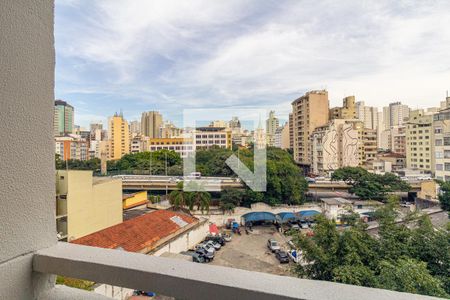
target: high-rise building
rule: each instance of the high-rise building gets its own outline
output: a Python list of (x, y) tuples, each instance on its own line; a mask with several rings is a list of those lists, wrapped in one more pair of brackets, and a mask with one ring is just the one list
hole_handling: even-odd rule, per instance
[(356, 103), (356, 118), (362, 121), (364, 125), (364, 128), (373, 129), (377, 129), (378, 127), (378, 108), (374, 107), (365, 106), (365, 105), (364, 101), (360, 101)]
[(289, 132), (289, 124), (287, 121), (284, 125), (278, 128), (277, 129), (275, 133), (275, 139), (274, 146), (283, 149), (289, 149), (290, 145)]
[(326, 125), (329, 119), (329, 107), (328, 92), (325, 90), (319, 90), (317, 91), (311, 91), (292, 102), (293, 126), (293, 147), (294, 159), (299, 163), (305, 166), (311, 165), (309, 152), (310, 150), (310, 134), (318, 127)]
[(130, 139), (128, 122), (124, 119), (122, 114), (118, 114), (116, 113), (113, 117), (109, 118), (108, 135), (109, 142), (107, 152), (108, 150), (108, 160), (115, 160), (119, 159), (124, 155), (130, 153)]
[(140, 134), (151, 138), (157, 138), (161, 137), (160, 134), (160, 129), (163, 124), (163, 120), (162, 116), (159, 112), (155, 111), (149, 111), (147, 112), (143, 112), (141, 118), (141, 130)]
[(275, 113), (274, 111), (270, 111), (269, 113), (269, 117), (266, 121), (266, 140), (267, 146), (274, 146), (275, 142), (275, 133), (277, 129), (279, 126), (279, 122), (278, 118), (275, 117)]
[(433, 131), (434, 135), (433, 139), (434, 143), (434, 158), (435, 164), (434, 168), (435, 172), (435, 178), (439, 180), (450, 181), (450, 97), (447, 97), (444, 105), (446, 108), (440, 111), (433, 116)]
[(404, 155), (406, 155), (406, 127), (405, 125), (402, 125), (398, 126), (392, 126), (390, 130), (390, 135), (391, 139), (390, 143), (389, 148), (392, 152)]
[(421, 170), (427, 172), (434, 173), (434, 148), (432, 140), (433, 132), (433, 114), (437, 112), (438, 108), (425, 110), (424, 109), (412, 110), (408, 121), (406, 124), (406, 164), (408, 168)]
[(74, 108), (65, 101), (61, 100), (55, 100), (54, 105), (54, 136), (63, 136), (74, 132)]
[(356, 119), (356, 117), (355, 96), (348, 96), (343, 99), (343, 106), (341, 107), (337, 107), (330, 109), (329, 114), (330, 114), (330, 118), (331, 120), (336, 119)]
[(180, 137), (182, 133), (182, 131), (181, 129), (176, 127), (173, 123), (169, 122), (165, 122), (161, 127), (160, 132), (160, 137), (163, 138), (169, 138)]
[(293, 150), (294, 146), (294, 130), (293, 113), (289, 113), (289, 122), (288, 120), (289, 128), (289, 149)]
[(395, 103), (390, 103), (388, 107), (384, 107), (383, 110), (383, 116), (385, 125), (385, 129), (389, 129), (394, 126), (402, 126), (409, 117), (410, 108), (406, 105), (401, 104), (401, 102), (393, 102)]
[(333, 171), (342, 167), (357, 167), (360, 163), (360, 152), (362, 141), (358, 138), (359, 134), (358, 129), (354, 126), (359, 123), (357, 122), (341, 119), (335, 119), (326, 124), (326, 125), (315, 128), (310, 137), (310, 150), (311, 172), (317, 175), (330, 175)]
[(135, 120), (130, 122), (130, 133), (132, 138), (136, 137), (136, 136), (140, 135), (141, 131), (141, 123), (139, 121)]

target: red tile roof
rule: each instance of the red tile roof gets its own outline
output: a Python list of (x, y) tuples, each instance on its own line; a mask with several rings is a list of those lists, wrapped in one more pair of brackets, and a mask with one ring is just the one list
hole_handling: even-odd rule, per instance
[[(96, 247), (113, 249), (120, 248), (127, 251), (134, 252), (140, 252), (144, 250), (148, 252), (157, 246), (162, 239), (167, 238), (178, 231), (183, 231), (199, 221), (197, 218), (178, 212), (163, 210), (158, 210), (123, 222), (113, 226), (72, 241), (72, 243)], [(173, 217), (179, 217), (174, 220), (180, 219), (188, 224), (181, 226), (172, 220)]]

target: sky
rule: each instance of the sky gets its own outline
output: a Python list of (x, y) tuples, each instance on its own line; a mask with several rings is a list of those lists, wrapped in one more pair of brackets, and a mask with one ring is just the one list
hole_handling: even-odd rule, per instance
[(159, 110), (166, 120), (172, 120), (180, 126), (184, 109), (252, 109), (275, 110), (277, 116), (285, 120), (291, 109), (291, 102), (309, 90), (328, 89), (331, 107), (341, 105), (344, 96), (355, 95), (358, 101), (365, 101), (366, 105), (381, 107), (399, 100), (413, 108), (438, 106), (450, 88), (450, 1), (345, 1), (257, 0), (160, 0), (56, 0), (55, 14), (56, 78), (55, 96), (68, 102), (75, 107), (75, 123), (86, 127), (92, 122), (105, 121), (107, 117), (121, 110), (128, 121), (138, 120), (142, 111)]

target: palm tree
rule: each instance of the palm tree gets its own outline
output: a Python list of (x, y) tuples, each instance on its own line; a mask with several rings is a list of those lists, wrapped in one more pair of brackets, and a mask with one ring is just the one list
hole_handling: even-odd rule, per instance
[(174, 206), (177, 210), (178, 209), (182, 208), (187, 205), (189, 201), (187, 193), (183, 190), (183, 182), (179, 182), (177, 185), (177, 189), (173, 191), (169, 194), (169, 200), (170, 204)]
[(196, 192), (192, 192), (191, 191), (189, 204), (190, 206), (189, 208), (192, 210), (195, 204), (197, 206), (197, 210), (201, 210), (201, 211), (203, 215), (204, 211), (209, 212), (211, 197), (210, 193), (205, 191), (194, 191)]

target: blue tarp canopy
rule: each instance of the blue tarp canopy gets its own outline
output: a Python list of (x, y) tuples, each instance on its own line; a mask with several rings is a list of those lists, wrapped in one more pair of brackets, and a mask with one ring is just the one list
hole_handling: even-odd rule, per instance
[(277, 218), (282, 222), (286, 222), (290, 220), (294, 220), (298, 217), (295, 213), (289, 212), (282, 212), (277, 214)]
[(304, 210), (306, 211), (301, 211), (296, 214), (298, 215), (300, 219), (305, 218), (313, 217), (314, 216), (319, 214), (321, 213), (315, 210)]
[(276, 219), (277, 219), (275, 214), (268, 212), (252, 212), (245, 214), (241, 217), (244, 221), (244, 223), (248, 222), (267, 221), (276, 221)]

